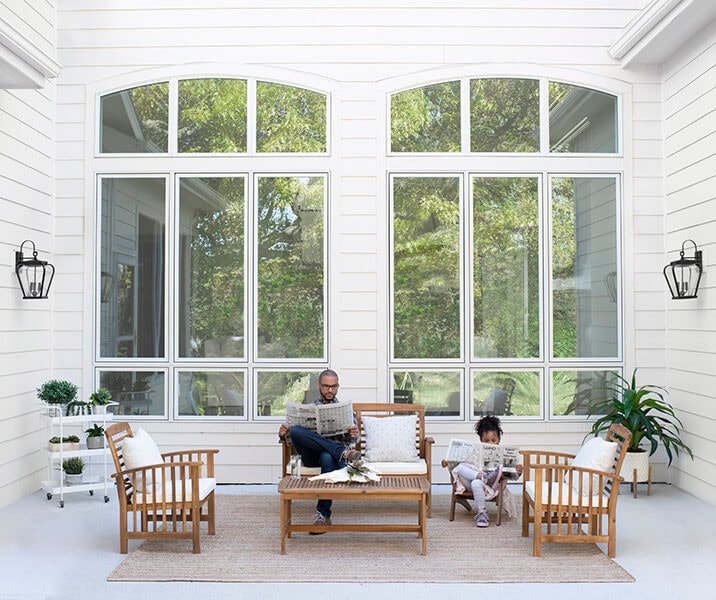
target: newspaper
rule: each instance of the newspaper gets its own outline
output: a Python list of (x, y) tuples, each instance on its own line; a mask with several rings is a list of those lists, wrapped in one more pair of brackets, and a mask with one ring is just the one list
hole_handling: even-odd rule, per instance
[(452, 438), (447, 453), (446, 460), (451, 470), (461, 462), (472, 464), (484, 472), (494, 471), (500, 465), (503, 474), (508, 477), (518, 477), (517, 468), (519, 452), (517, 447), (489, 444), (485, 444), (478, 441), (470, 441)]
[(288, 402), (286, 410), (286, 421), (290, 428), (297, 425), (316, 432), (322, 436), (335, 436), (346, 432), (354, 424), (352, 404), (348, 402), (342, 402), (323, 404), (303, 404)]

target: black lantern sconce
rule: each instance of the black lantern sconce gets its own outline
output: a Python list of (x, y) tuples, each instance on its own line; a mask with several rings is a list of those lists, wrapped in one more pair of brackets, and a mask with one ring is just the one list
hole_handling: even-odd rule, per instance
[(100, 285), (101, 289), (100, 294), (102, 304), (103, 303), (107, 303), (110, 299), (112, 294), (113, 286), (113, 277), (110, 273), (106, 271), (102, 271), (101, 274)]
[[(26, 240), (21, 243), (20, 251), (16, 251), (15, 270), (23, 295), (23, 299), (46, 299), (55, 273), (55, 267), (47, 261), (42, 261), (37, 258), (37, 251), (34, 243), (30, 240)], [(26, 258), (23, 254), (23, 246), (28, 243), (32, 244), (32, 258)]]
[[(665, 267), (663, 271), (673, 299), (689, 299), (696, 298), (699, 285), (702, 273), (702, 251), (698, 250), (696, 243), (690, 239), (683, 242), (679, 260), (674, 261)], [(689, 242), (694, 245), (694, 257), (685, 257), (685, 245)]]

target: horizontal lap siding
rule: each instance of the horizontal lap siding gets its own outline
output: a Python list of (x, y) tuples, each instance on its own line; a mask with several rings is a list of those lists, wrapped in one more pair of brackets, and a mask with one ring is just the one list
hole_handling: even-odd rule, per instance
[[(240, 74), (243, 66), (281, 68), (285, 78), (300, 85), (302, 73), (334, 80), (339, 88), (333, 110), (339, 115), (331, 191), (331, 285), (332, 365), (340, 372), (343, 395), (355, 401), (387, 400), (376, 395), (386, 393), (387, 275), (386, 184), (381, 156), (385, 148), (382, 116), (385, 110), (378, 92), (392, 78), (423, 72), (425, 82), (438, 77), (442, 68), (466, 65), (462, 75), (490, 63), (523, 65), (523, 71), (541, 74), (545, 68), (567, 68), (576, 80), (593, 75), (634, 82), (633, 130), (634, 146), (641, 154), (634, 157), (633, 210), (643, 229), (635, 227), (627, 216), (626, 231), (636, 228), (634, 274), (654, 310), (638, 321), (631, 335), (639, 353), (648, 356), (663, 345), (663, 286), (653, 272), (664, 256), (656, 239), (661, 235), (660, 94), (658, 70), (623, 72), (606, 49), (648, 0), (495, 0), (491, 2), (403, 0), (293, 3), (269, 0), (248, 7), (226, 0), (208, 0), (202, 3), (164, 0), (90, 3), (80, 0), (62, 0), (59, 12), (59, 58), (63, 66), (58, 92), (57, 220), (65, 270), (89, 285), (91, 205), (92, 181), (88, 183), (84, 140), (93, 135), (92, 124), (87, 122), (85, 86), (110, 88), (119, 79), (135, 72), (137, 81), (164, 66), (168, 69), (204, 62), (224, 66), (232, 74)], [(176, 447), (196, 437), (204, 445), (219, 447), (219, 480), (276, 482), (280, 457), (274, 434), (278, 424), (181, 423), (146, 423), (164, 446)], [(81, 290), (61, 289), (62, 323), (83, 323), (83, 343), (78, 363), (79, 341), (59, 320), (55, 330), (65, 347), (57, 351), (54, 361), (64, 369), (91, 361), (91, 320), (84, 310)], [(582, 422), (543, 427), (528, 423), (510, 424), (510, 441), (518, 445), (558, 445), (560, 449), (573, 450), (581, 443), (585, 427)], [(440, 438), (433, 457), (438, 465), (451, 436), (472, 435), (471, 424), (427, 423)], [(84, 386), (91, 385), (89, 366), (82, 372)], [(664, 369), (663, 356), (656, 367)]]
[[(55, 84), (48, 82), (42, 90), (0, 90), (0, 424), (0, 507), (38, 489), (40, 480), (45, 474), (45, 457), (41, 450), (46, 442), (43, 421), (39, 418), (35, 388), (50, 377), (53, 353), (53, 300), (23, 301), (14, 272), (14, 253), (23, 241), (29, 239), (35, 242), (39, 258), (55, 263), (53, 231), (54, 115)], [(48, 56), (54, 55), (54, 2), (46, 0), (18, 1), (0, 5), (0, 18), (15, 34), (29, 43), (28, 52), (32, 54), (33, 48)], [(25, 256), (32, 256), (32, 245), (24, 247)]]
[[(666, 346), (669, 369), (668, 374), (671, 397), (684, 424), (684, 438), (694, 451), (696, 458), (693, 462), (687, 458), (677, 462), (672, 478), (675, 483), (712, 503), (716, 503), (716, 404), (716, 370), (712, 367), (716, 362), (716, 298), (712, 275), (716, 264), (716, 208), (714, 142), (716, 138), (716, 120), (714, 108), (716, 97), (716, 23), (712, 23), (699, 34), (666, 65), (664, 91), (665, 166), (666, 196), (666, 247), (669, 261), (675, 260), (684, 240), (693, 239), (704, 252), (704, 274), (696, 301), (672, 302), (668, 305), (668, 334)], [(691, 255), (691, 247), (687, 244), (687, 253)]]

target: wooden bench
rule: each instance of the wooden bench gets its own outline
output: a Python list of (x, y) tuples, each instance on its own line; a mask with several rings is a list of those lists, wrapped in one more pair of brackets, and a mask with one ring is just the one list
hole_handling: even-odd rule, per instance
[[(355, 447), (364, 457), (366, 436), (363, 421), (364, 416), (378, 417), (401, 416), (415, 414), (417, 417), (416, 422), (415, 443), (419, 458), (419, 462), (371, 462), (370, 466), (382, 475), (387, 475), (401, 477), (416, 476), (422, 476), (426, 478), (428, 483), (427, 508), (427, 516), (432, 517), (432, 496), (431, 492), (432, 476), (431, 470), (432, 448), (435, 439), (425, 436), (425, 406), (416, 404), (370, 403), (353, 403), (353, 407), (356, 417), (356, 421), (360, 434), (360, 438)], [(294, 447), (281, 440), (282, 446), (282, 472), (284, 476), (289, 474), (289, 463), (291, 455), (296, 453)], [(303, 466), (302, 471), (302, 476), (312, 476), (320, 473), (320, 468), (310, 468)]]

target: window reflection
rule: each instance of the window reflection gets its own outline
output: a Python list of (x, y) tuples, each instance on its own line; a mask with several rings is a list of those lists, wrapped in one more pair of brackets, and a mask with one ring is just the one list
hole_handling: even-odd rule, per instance
[(487, 415), (510, 416), (540, 416), (541, 381), (539, 373), (535, 371), (473, 371), (473, 416), (478, 417)]
[(461, 391), (461, 376), (459, 372), (451, 371), (393, 371), (393, 403), (412, 403), (424, 405), (426, 416), (460, 417), (462, 413)]
[(165, 414), (165, 373), (161, 371), (100, 371), (100, 387), (106, 388), (112, 395), (112, 401), (119, 402), (118, 406), (113, 407), (114, 414), (136, 417), (147, 416), (160, 416)]
[(245, 377), (243, 372), (226, 371), (186, 372), (179, 372), (178, 410), (179, 416), (204, 416), (227, 417), (245, 416)]

